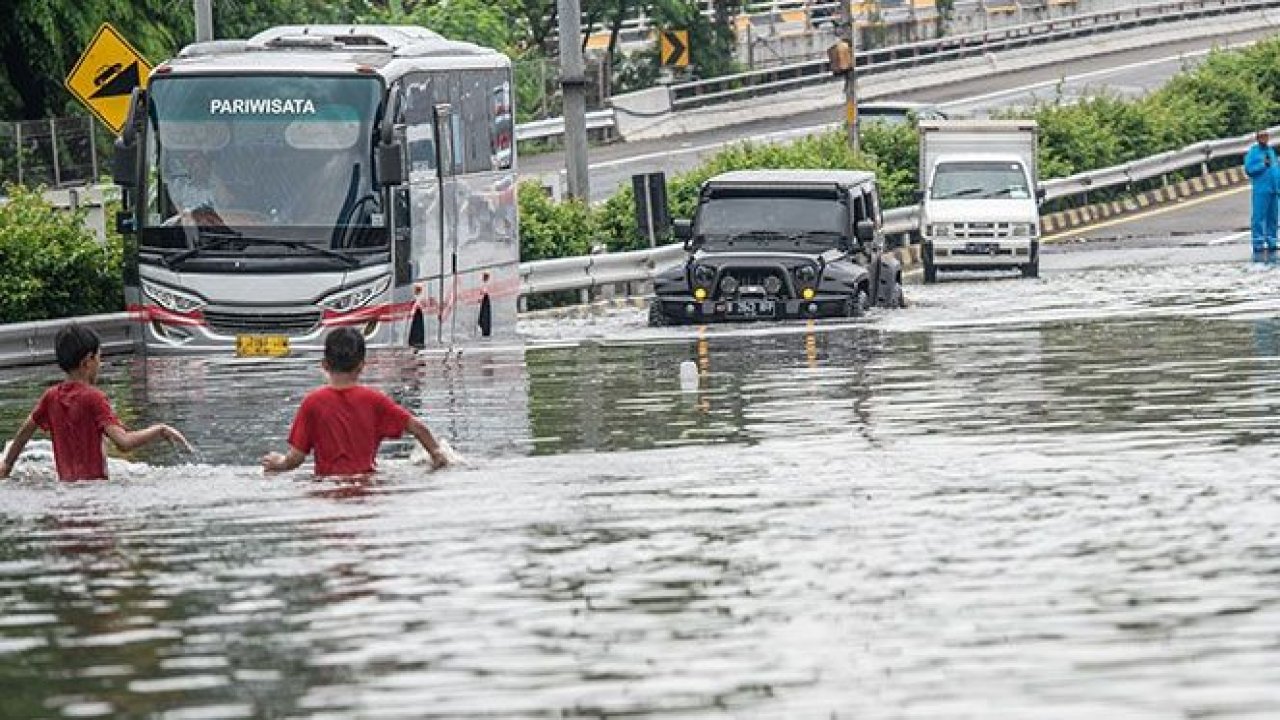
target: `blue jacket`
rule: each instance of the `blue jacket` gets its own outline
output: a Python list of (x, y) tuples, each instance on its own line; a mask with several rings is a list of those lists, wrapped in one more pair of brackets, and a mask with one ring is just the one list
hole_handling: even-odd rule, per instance
[[(1280, 169), (1277, 165), (1277, 154), (1273, 148), (1255, 143), (1250, 147), (1245, 156), (1244, 163), (1245, 172), (1251, 180), (1254, 192), (1275, 192), (1280, 189)], [(1265, 163), (1269, 158), (1270, 164)]]

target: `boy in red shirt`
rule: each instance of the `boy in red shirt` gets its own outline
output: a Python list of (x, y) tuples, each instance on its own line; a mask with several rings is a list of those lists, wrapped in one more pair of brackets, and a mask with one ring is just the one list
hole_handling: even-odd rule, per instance
[(354, 328), (344, 327), (333, 330), (326, 339), (323, 366), (329, 378), (328, 384), (312, 391), (304, 398), (294, 419), (288, 438), (289, 450), (287, 454), (272, 452), (261, 458), (264, 472), (288, 471), (299, 467), (311, 451), (315, 452), (315, 471), (317, 475), (354, 475), (370, 473), (376, 469), (375, 457), (381, 440), (400, 437), (406, 430), (415, 437), (431, 457), (434, 469), (448, 464), (447, 457), (426, 425), (378, 390), (359, 384), (359, 375), (363, 369), (366, 349), (363, 336)]
[(102, 439), (105, 434), (121, 451), (130, 451), (163, 438), (190, 448), (182, 434), (168, 425), (157, 424), (140, 431), (127, 431), (115, 415), (105, 394), (94, 386), (101, 365), (100, 340), (92, 330), (73, 323), (61, 328), (55, 339), (55, 352), (58, 364), (67, 375), (66, 380), (46, 390), (27, 419), (18, 431), (0, 465), (0, 478), (8, 477), (23, 449), (38, 428), (51, 434), (58, 477), (65, 481), (106, 479), (107, 471)]

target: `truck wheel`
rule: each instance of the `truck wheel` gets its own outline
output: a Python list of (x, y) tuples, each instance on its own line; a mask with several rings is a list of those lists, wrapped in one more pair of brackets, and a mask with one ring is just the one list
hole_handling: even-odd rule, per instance
[(666, 315), (662, 310), (660, 302), (655, 300), (649, 304), (648, 313), (648, 325), (651, 327), (661, 327), (670, 324)]
[(1038, 253), (1036, 253), (1030, 262), (1022, 266), (1022, 274), (1024, 278), (1039, 278), (1039, 262)]
[(922, 250), (923, 271), (924, 281), (927, 284), (932, 284), (936, 282), (936, 267), (934, 263), (934, 256), (933, 249), (931, 244), (924, 244)]

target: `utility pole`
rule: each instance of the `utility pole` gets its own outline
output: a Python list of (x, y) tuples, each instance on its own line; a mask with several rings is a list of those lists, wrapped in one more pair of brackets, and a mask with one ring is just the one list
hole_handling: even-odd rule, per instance
[(840, 38), (848, 44), (848, 67), (844, 74), (845, 108), (845, 121), (849, 145), (856, 153), (859, 149), (856, 74), (856, 47), (857, 33), (850, 0), (840, 0)]
[(194, 0), (196, 39), (197, 42), (213, 41), (212, 0)]
[(565, 128), (564, 142), (565, 146), (568, 184), (567, 191), (569, 197), (589, 201), (586, 124), (585, 117), (585, 69), (581, 49), (580, 0), (557, 0), (560, 61), (560, 80), (562, 91)]

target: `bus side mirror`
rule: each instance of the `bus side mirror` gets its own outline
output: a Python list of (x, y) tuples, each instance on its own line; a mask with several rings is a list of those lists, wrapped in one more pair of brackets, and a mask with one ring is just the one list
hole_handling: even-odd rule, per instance
[(1045, 188), (1041, 187), (1037, 187), (1035, 192), (1035, 196), (1038, 203), (1043, 203), (1046, 198), (1046, 192)]
[(137, 156), (137, 145), (129, 144), (122, 138), (117, 138), (114, 144), (114, 151), (112, 165), (112, 177), (115, 184), (125, 188), (136, 188), (138, 167)]
[(922, 203), (925, 198), (925, 192), (922, 190), (916, 189), (918, 190), (913, 191), (913, 195), (914, 199), (917, 204)]
[(397, 186), (403, 184), (406, 180), (406, 175), (403, 148), (402, 144), (396, 140), (392, 142), (379, 144), (377, 151), (377, 181), (380, 186)]
[(673, 221), (673, 228), (674, 236), (677, 240), (686, 241), (692, 238), (692, 221), (688, 219), (677, 219)]

